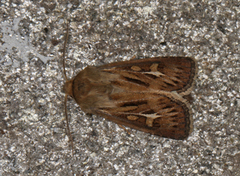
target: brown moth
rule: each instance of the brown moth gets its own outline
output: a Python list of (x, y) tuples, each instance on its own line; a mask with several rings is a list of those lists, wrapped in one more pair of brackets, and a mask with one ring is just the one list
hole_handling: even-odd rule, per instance
[(192, 128), (192, 120), (188, 102), (182, 97), (190, 94), (196, 72), (196, 63), (194, 59), (187, 57), (155, 57), (153, 58), (126, 61), (113, 63), (100, 66), (89, 66), (82, 70), (72, 80), (67, 80), (64, 86), (64, 90), (66, 94), (65, 103), (66, 108), (66, 100), (68, 95), (75, 99), (77, 103), (84, 112), (101, 116), (120, 125), (127, 126), (145, 132), (164, 137), (180, 140), (186, 139), (191, 132)]
[(156, 57), (153, 58), (112, 63), (100, 66), (90, 66), (79, 72), (75, 78), (68, 80), (64, 86), (65, 93), (74, 98), (84, 112), (99, 115), (118, 124), (130, 127), (139, 130), (164, 137), (176, 139), (184, 139), (190, 134), (192, 121), (188, 103), (182, 96), (188, 95), (192, 86), (195, 74), (196, 66), (195, 62), (192, 58), (184, 57)]

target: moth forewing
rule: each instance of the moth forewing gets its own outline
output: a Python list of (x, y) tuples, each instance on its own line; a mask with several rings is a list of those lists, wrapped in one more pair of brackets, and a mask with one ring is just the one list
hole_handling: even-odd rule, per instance
[(157, 57), (153, 58), (118, 62), (95, 67), (90, 66), (79, 72), (76, 77), (66, 83), (64, 87), (67, 94), (72, 96), (84, 112), (100, 115), (118, 124), (127, 126), (135, 129), (165, 137), (176, 139), (183, 139), (187, 138), (191, 131), (192, 122), (191, 118), (191, 114), (188, 103), (182, 96), (189, 94), (195, 77), (196, 65), (194, 59), (186, 57)]

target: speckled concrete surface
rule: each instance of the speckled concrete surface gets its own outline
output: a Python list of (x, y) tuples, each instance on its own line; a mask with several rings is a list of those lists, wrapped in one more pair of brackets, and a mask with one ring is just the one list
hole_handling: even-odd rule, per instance
[[(130, 1), (93, 1), (89, 0), (81, 1), (68, 1), (68, 5), (63, 1), (32, 1), (2, 0), (0, 8), (0, 68), (0, 119), (1, 134), (0, 139), (0, 175), (140, 175), (235, 175), (240, 175), (240, 44), (240, 3), (236, 1), (201, 1), (195, 0), (177, 1), (156, 1), (152, 0)], [(86, 115), (77, 105), (74, 101), (69, 99), (68, 106), (70, 117), (70, 125), (74, 140), (74, 155), (72, 156), (68, 138), (66, 134), (62, 87), (64, 83), (64, 79), (62, 71), (62, 52), (67, 19), (70, 19), (70, 37), (68, 49), (67, 71), (69, 78), (88, 65), (99, 65), (116, 61), (128, 60), (135, 55), (138, 59), (156, 56), (188, 56), (197, 59), (199, 72), (192, 94), (191, 108), (193, 112), (194, 130), (187, 140), (179, 141), (158, 137), (128, 128), (130, 135), (116, 124), (106, 121), (102, 117)]]

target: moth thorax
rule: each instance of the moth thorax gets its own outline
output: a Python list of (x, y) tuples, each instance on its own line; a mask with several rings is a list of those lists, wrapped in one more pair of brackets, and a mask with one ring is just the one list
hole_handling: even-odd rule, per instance
[(70, 96), (73, 96), (72, 88), (73, 82), (73, 80), (69, 80), (65, 82), (67, 83), (64, 84), (63, 89), (64, 93)]

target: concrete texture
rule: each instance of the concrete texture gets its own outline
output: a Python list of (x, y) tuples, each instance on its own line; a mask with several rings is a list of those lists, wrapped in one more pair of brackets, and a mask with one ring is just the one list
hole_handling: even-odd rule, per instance
[[(0, 8), (0, 95), (0, 145), (0, 175), (149, 175), (211, 175), (220, 176), (240, 175), (240, 46), (240, 3), (236, 1), (205, 1), (191, 0), (181, 1), (177, 0), (171, 1), (142, 0), (134, 1), (127, 0), (103, 1), (99, 0), (73, 1), (15, 1), (2, 0)], [(106, 121), (102, 117), (86, 115), (77, 105), (74, 101), (69, 98), (68, 105), (68, 110), (70, 117), (70, 126), (74, 141), (74, 156), (72, 154), (65, 128), (65, 120), (62, 87), (64, 83), (62, 61), (61, 57), (66, 29), (66, 22), (70, 19), (70, 36), (68, 48), (67, 73), (69, 78), (88, 65), (99, 65), (116, 61), (128, 60), (134, 56), (139, 59), (157, 56), (185, 56), (194, 57), (198, 63), (198, 74), (192, 94), (191, 106), (193, 114), (194, 124), (193, 132), (186, 141), (178, 141), (151, 135), (128, 128), (130, 135), (116, 124)]]

